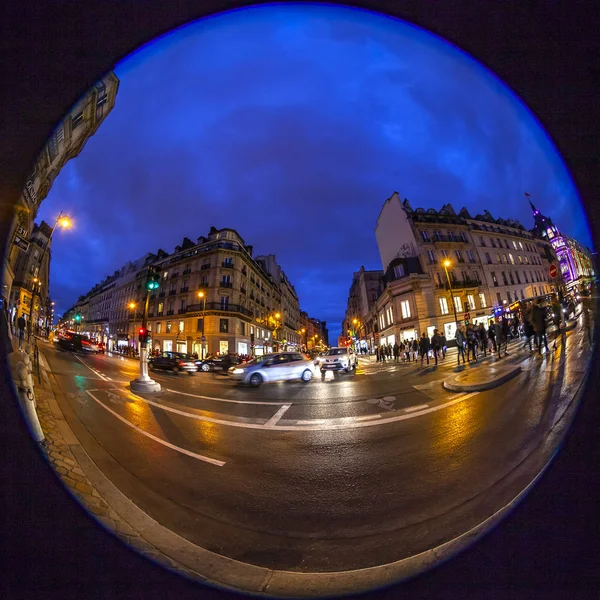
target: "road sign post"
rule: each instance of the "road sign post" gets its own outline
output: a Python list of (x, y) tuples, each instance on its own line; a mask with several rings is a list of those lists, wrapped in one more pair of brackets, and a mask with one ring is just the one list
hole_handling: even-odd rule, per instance
[(556, 278), (558, 274), (558, 270), (555, 264), (551, 264), (549, 268), (549, 274), (552, 279)]

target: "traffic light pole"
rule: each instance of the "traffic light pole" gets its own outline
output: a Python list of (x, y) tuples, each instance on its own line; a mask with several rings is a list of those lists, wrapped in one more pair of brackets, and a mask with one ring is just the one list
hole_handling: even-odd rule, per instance
[(140, 341), (140, 376), (136, 379), (130, 382), (131, 391), (142, 392), (161, 392), (161, 385), (149, 377), (148, 373), (148, 369), (147, 326), (147, 319), (149, 304), (151, 290), (147, 288), (144, 309), (142, 319), (143, 341)]

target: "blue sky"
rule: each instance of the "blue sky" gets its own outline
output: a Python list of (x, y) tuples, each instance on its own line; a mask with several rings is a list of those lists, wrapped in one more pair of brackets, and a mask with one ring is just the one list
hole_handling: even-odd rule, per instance
[(477, 62), (443, 40), (399, 20), (352, 8), (289, 4), (254, 7), (226, 13), (188, 25), (141, 48), (114, 68), (121, 81), (115, 108), (78, 158), (65, 165), (37, 217), (51, 222), (60, 210), (70, 211), (77, 226), (70, 232), (58, 232), (54, 239), (51, 290), (60, 314), (105, 276), (126, 262), (161, 247), (170, 252), (186, 235), (192, 239), (205, 234), (211, 226), (236, 228), (257, 254), (274, 253), (298, 291), (302, 308), (312, 316), (328, 321), (331, 342), (339, 335), (353, 270), (381, 268), (373, 229), (383, 201), (396, 190), (416, 206), (439, 208), (447, 202), (475, 213), (488, 208), (494, 217), (517, 218), (528, 228), (533, 224), (524, 192), (566, 233), (591, 246), (591, 237), (576, 189), (556, 149), (534, 117), (506, 87)]

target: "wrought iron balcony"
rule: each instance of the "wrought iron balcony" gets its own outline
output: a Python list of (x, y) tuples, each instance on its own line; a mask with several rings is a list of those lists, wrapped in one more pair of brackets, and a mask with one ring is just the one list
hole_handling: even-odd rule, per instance
[[(479, 281), (470, 279), (463, 280), (457, 280), (453, 281), (451, 286), (453, 290), (456, 289), (460, 289), (473, 287), (477, 287), (483, 285)], [(444, 283), (436, 285), (436, 288), (449, 290), (450, 288), (448, 281)]]
[(219, 287), (224, 288), (232, 288), (233, 286), (233, 282), (221, 281), (219, 283)]
[(200, 270), (206, 270), (211, 268), (211, 265), (209, 264), (205, 264), (201, 266)]
[(189, 288), (187, 287), (183, 287), (180, 289), (180, 293), (185, 293), (189, 291)]
[(234, 267), (233, 262), (223, 261), (222, 263), (222, 267), (224, 268), (228, 268), (233, 269)]
[(171, 289), (170, 291), (169, 289), (168, 295), (171, 296), (176, 294), (177, 293), (175, 289)]
[(455, 243), (464, 244), (469, 242), (466, 238), (462, 238), (458, 236), (452, 236), (436, 234), (431, 237), (431, 242), (436, 243)]
[(170, 316), (174, 314), (174, 311), (172, 310), (168, 310), (166, 313), (167, 316)]
[(186, 308), (186, 312), (219, 311), (223, 311), (231, 313), (236, 313), (251, 317), (253, 313), (245, 307), (237, 304), (222, 304), (219, 302), (208, 302), (206, 303), (198, 303), (190, 305)]
[(183, 275), (187, 275), (191, 274), (192, 270), (190, 268), (183, 270)]

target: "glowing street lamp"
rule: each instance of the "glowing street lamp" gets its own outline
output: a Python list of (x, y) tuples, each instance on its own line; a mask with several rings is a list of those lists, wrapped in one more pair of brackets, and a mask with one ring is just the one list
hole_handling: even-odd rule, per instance
[(201, 334), (202, 338), (201, 343), (201, 358), (203, 361), (205, 354), (204, 330), (204, 325), (206, 305), (206, 299), (205, 295), (203, 291), (199, 291), (197, 294), (198, 298), (199, 298), (203, 301)]
[(448, 268), (452, 266), (452, 264), (450, 260), (447, 259), (443, 261), (443, 265), (445, 269), (451, 298), (451, 302), (455, 319), (455, 324), (458, 329), (458, 320), (455, 303), (454, 301), (453, 290), (450, 277), (449, 276)]

